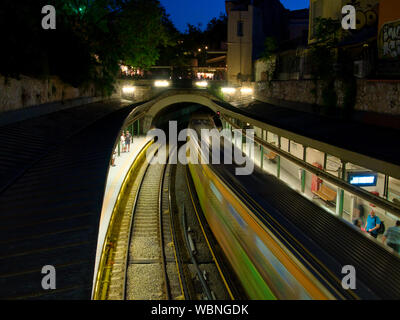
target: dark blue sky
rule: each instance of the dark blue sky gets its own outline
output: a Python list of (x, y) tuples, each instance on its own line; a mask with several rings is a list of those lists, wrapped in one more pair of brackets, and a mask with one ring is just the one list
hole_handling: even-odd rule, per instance
[[(196, 25), (201, 22), (204, 29), (209, 21), (214, 17), (219, 17), (219, 12), (225, 13), (225, 0), (160, 0), (161, 4), (165, 7), (168, 14), (170, 14), (172, 20), (178, 29), (183, 32), (186, 30), (186, 24), (189, 23)], [(282, 4), (290, 10), (308, 8), (309, 4), (309, 0), (281, 0)]]

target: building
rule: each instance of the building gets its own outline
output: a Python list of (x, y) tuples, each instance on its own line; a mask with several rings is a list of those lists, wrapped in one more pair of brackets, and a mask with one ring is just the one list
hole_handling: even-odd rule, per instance
[(226, 2), (226, 10), (228, 17), (228, 51), (227, 55), (228, 75), (228, 81), (231, 83), (238, 83), (242, 81), (253, 81), (255, 77), (254, 65), (256, 60), (260, 58), (263, 52), (266, 37), (273, 37), (280, 44), (299, 37), (304, 38), (308, 30), (308, 10), (298, 10), (292, 12), (284, 8), (279, 0), (230, 0)]
[(379, 8), (378, 31), (378, 46), (379, 68), (380, 73), (384, 75), (396, 77), (400, 76), (400, 0), (381, 0)]
[(310, 0), (309, 44), (316, 43), (315, 34), (316, 18), (329, 18), (341, 21), (342, 17), (342, 7), (348, 4), (353, 5), (356, 9), (357, 19), (356, 30), (341, 32), (340, 40), (337, 46), (339, 55), (343, 55), (354, 64), (354, 75), (360, 78), (372, 77), (387, 78), (397, 78), (400, 74), (400, 1), (396, 0), (339, 0), (335, 1), (329, 0)]
[[(362, 32), (367, 33), (366, 29), (376, 28), (379, 4), (379, 0), (310, 0), (310, 14), (309, 37), (309, 43), (313, 43), (315, 40), (315, 26), (316, 18), (328, 18), (340, 21), (342, 20), (342, 8), (346, 5), (352, 5), (356, 8), (357, 20), (356, 32)], [(342, 35), (346, 37), (346, 34)]]

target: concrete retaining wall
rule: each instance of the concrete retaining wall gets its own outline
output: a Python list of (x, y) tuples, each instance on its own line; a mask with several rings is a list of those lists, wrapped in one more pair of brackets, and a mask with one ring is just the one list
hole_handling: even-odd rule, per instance
[(36, 79), (25, 76), (21, 76), (19, 80), (12, 78), (7, 79), (0, 75), (0, 113), (51, 103), (86, 97), (94, 97), (96, 94), (94, 85), (90, 85), (85, 88), (75, 88), (70, 85), (66, 84), (56, 77), (50, 77), (46, 79)]
[[(357, 92), (355, 110), (393, 115), (400, 115), (400, 81), (372, 81), (361, 79), (357, 81)], [(257, 82), (255, 89), (255, 98), (262, 101), (270, 99), (275, 99), (298, 103), (322, 105), (322, 83), (317, 81), (317, 87), (313, 80), (290, 80), (286, 81)], [(344, 87), (342, 81), (336, 81), (335, 86), (336, 92), (338, 96), (338, 107), (342, 106), (344, 97)], [(312, 91), (317, 92), (316, 96)]]

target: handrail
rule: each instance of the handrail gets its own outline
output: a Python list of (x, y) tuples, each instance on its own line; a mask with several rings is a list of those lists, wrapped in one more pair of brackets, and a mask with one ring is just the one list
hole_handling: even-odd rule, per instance
[(279, 155), (294, 163), (304, 169), (310, 172), (323, 179), (328, 181), (338, 187), (351, 193), (356, 195), (362, 199), (367, 201), (389, 212), (398, 217), (400, 217), (400, 207), (389, 201), (385, 199), (379, 197), (365, 190), (356, 187), (350, 184), (346, 181), (332, 175), (308, 163), (281, 149), (273, 144), (267, 142), (255, 136), (253, 139), (250, 136), (246, 135), (245, 130), (241, 128), (237, 125), (230, 121), (225, 115), (221, 115), (222, 118), (233, 127), (242, 131), (242, 134), (251, 140), (273, 151)]

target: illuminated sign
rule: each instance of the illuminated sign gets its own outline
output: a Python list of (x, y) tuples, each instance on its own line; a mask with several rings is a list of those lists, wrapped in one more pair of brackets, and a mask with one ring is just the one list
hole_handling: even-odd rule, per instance
[(377, 173), (371, 172), (349, 172), (348, 175), (348, 182), (353, 185), (362, 187), (375, 186), (376, 186), (377, 182)]

